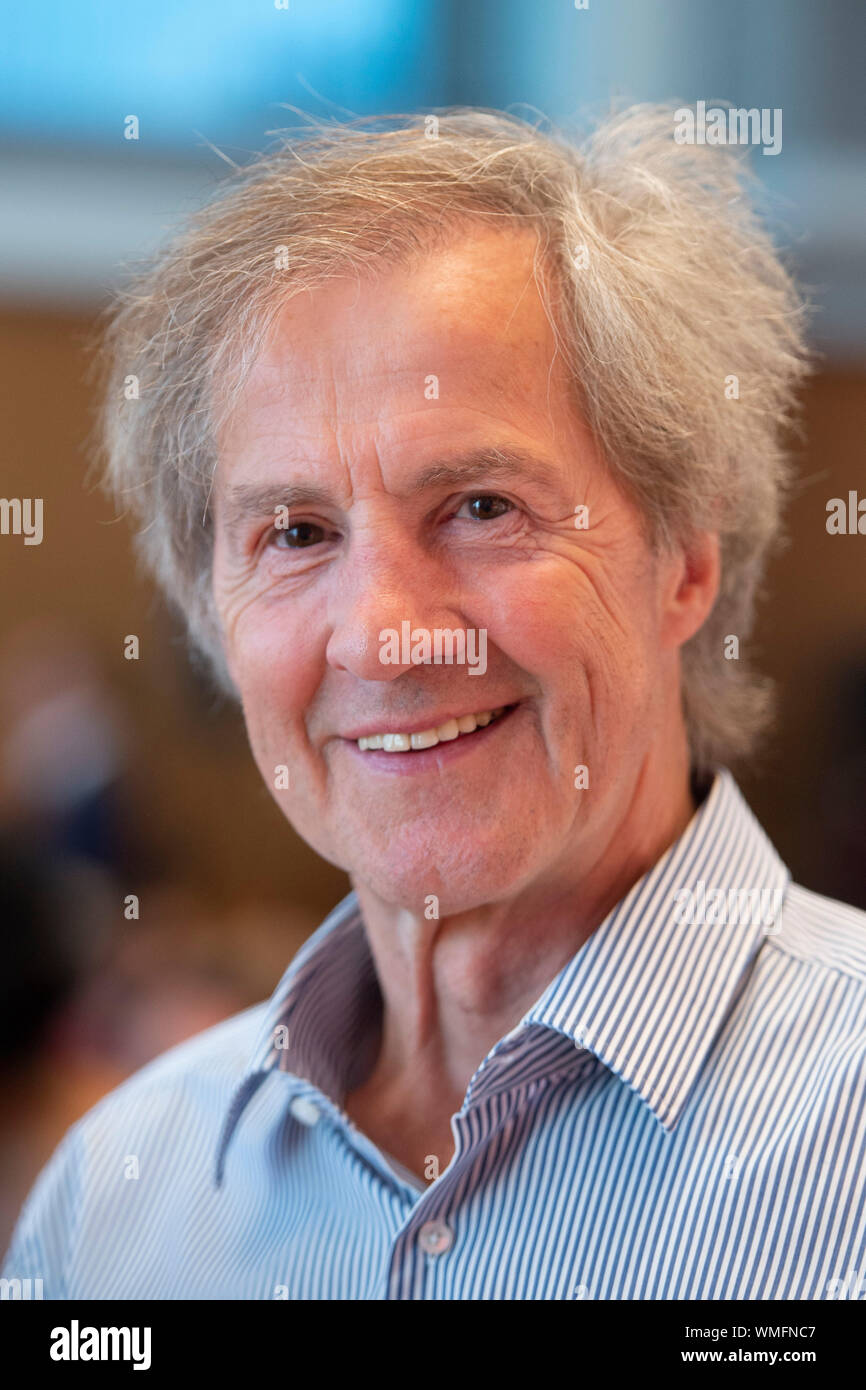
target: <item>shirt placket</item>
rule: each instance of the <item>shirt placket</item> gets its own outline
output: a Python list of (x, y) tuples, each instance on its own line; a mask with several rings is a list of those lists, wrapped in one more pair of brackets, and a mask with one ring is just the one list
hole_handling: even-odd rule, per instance
[[(447, 1169), (413, 1205), (403, 1228), (395, 1237), (392, 1248), (386, 1296), (389, 1300), (423, 1300), (432, 1297), (434, 1286), (441, 1282), (442, 1266), (457, 1251), (461, 1237), (461, 1197), (468, 1169), (498, 1132), (504, 1120), (493, 1118), (493, 1098), (519, 1097), (514, 1108), (509, 1107), (510, 1120), (534, 1102), (542, 1078), (516, 1079), (526, 1045), (525, 1039), (507, 1039), (491, 1053), (472, 1078), (462, 1110), (451, 1118), (455, 1150)], [(461, 1292), (461, 1298), (472, 1294)]]

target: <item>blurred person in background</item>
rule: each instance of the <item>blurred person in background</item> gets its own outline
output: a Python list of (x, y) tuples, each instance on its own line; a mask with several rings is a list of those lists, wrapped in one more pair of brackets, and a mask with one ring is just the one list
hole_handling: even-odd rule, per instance
[[(223, 910), (220, 933), (194, 893), (167, 879), (137, 814), (127, 772), (135, 750), (129, 720), (82, 636), (45, 620), (19, 626), (7, 644), (0, 667), (0, 902), (6, 937), (2, 978), (0, 1052), (0, 1241), (7, 1244), (19, 1209), (34, 1176), (70, 1125), (108, 1091), (158, 1053), (248, 1004), (275, 966), (267, 944), (285, 938), (285, 919), (277, 925), (263, 908), (249, 907), (233, 914), (244, 955), (232, 949), (232, 913)], [(145, 919), (126, 907), (130, 882), (146, 897)]]
[[(797, 885), (741, 795), (728, 765), (751, 754), (771, 715), (767, 688), (746, 661), (756, 592), (778, 530), (789, 472), (785, 433), (805, 367), (800, 299), (751, 209), (735, 150), (675, 143), (672, 110), (635, 108), (605, 123), (582, 150), (496, 112), (444, 112), (431, 140), (422, 117), (336, 128), (261, 158), (189, 225), (127, 297), (110, 328), (106, 434), (111, 486), (140, 522), (143, 551), (224, 689), (239, 700), (256, 766), (284, 816), (319, 854), (348, 871), (353, 888), (290, 962), (271, 999), (201, 1033), (136, 1073), (73, 1126), (34, 1186), (17, 1226), (3, 1275), (43, 1278), (46, 1298), (818, 1299), (864, 1256), (866, 915)], [(142, 381), (140, 400), (123, 399), (129, 371)]]
[(43, 1163), (70, 1124), (128, 1073), (116, 1058), (79, 1045), (72, 1019), (78, 995), (106, 957), (112, 937), (114, 875), (129, 862), (118, 793), (125, 760), (126, 733), (120, 712), (100, 678), (84, 643), (52, 622), (22, 625), (7, 645), (0, 668), (0, 707), (3, 735), (0, 745), (0, 893), (5, 932), (0, 1060), (4, 1079), (0, 1119), (0, 1229), (7, 1241), (33, 1172), (33, 1159)]

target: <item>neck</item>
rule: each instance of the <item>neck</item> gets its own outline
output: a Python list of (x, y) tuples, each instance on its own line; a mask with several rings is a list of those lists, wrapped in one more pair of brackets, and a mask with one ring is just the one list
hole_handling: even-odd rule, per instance
[(418, 1105), (459, 1110), (471, 1075), (496, 1042), (517, 1024), (551, 981), (634, 884), (684, 831), (696, 809), (691, 793), (687, 752), (683, 741), (680, 756), (658, 777), (649, 758), (636, 777), (627, 804), (594, 829), (592, 843), (567, 847), (559, 861), (511, 897), (432, 921), (399, 905), (385, 902), (362, 881), (354, 881), (383, 997), (382, 1039), (374, 1069), (362, 1087), (367, 1103), (375, 1094), (380, 1111), (396, 1114), (416, 1096)]

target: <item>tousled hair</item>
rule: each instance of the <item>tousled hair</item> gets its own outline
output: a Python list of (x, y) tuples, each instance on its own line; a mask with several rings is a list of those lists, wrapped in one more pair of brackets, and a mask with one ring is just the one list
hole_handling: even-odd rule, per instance
[[(748, 659), (726, 660), (725, 637), (749, 638), (758, 586), (779, 527), (790, 476), (786, 441), (800, 381), (808, 369), (803, 336), (804, 306), (755, 211), (743, 150), (675, 143), (673, 107), (644, 105), (611, 116), (583, 144), (501, 112), (461, 108), (425, 115), (366, 118), (345, 124), (313, 123), (233, 174), (211, 203), (193, 217), (116, 298), (104, 333), (105, 380), (101, 420), (106, 486), (139, 523), (138, 548), (223, 688), (233, 694), (211, 590), (212, 528), (208, 503), (216, 461), (216, 439), (279, 310), (295, 295), (339, 277), (378, 274), (429, 252), (452, 235), (479, 225), (528, 226), (537, 231), (536, 279), (579, 404), (613, 475), (638, 504), (650, 543), (656, 549), (686, 542), (697, 529), (719, 530), (722, 584), (712, 612), (682, 651), (682, 700), (693, 763), (699, 767), (733, 761), (751, 751), (771, 712), (771, 684), (751, 670)], [(124, 388), (130, 376), (138, 378), (138, 397)]]

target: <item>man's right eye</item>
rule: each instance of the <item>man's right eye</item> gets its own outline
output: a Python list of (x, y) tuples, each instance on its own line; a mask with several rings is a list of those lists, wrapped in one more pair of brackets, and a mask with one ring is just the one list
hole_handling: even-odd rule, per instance
[(323, 528), (315, 523), (301, 522), (286, 528), (276, 528), (274, 543), (278, 548), (296, 549), (305, 548), (320, 543), (324, 538), (325, 534)]

